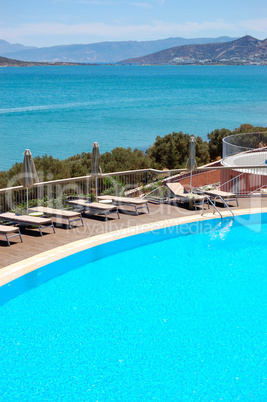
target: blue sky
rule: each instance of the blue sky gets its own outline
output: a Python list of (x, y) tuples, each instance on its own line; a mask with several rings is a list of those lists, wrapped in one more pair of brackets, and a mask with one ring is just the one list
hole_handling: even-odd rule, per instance
[(259, 39), (265, 39), (267, 35), (267, 0), (261, 0), (189, 0), (49, 0), (0, 0), (0, 38), (12, 43), (20, 43), (33, 46), (48, 46), (79, 43), (83, 44), (106, 41), (141, 40), (153, 40), (171, 37), (183, 37), (187, 38), (229, 36), (240, 37), (248, 34)]

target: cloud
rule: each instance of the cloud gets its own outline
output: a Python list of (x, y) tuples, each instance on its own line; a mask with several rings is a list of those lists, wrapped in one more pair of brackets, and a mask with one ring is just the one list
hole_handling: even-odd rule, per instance
[(80, 42), (87, 43), (91, 41), (122, 40), (146, 40), (164, 38), (172, 36), (199, 37), (203, 35), (217, 36), (224, 35), (229, 35), (242, 36), (246, 33), (263, 37), (266, 33), (267, 19), (263, 18), (256, 20), (246, 20), (234, 23), (228, 23), (221, 20), (201, 22), (202, 23), (189, 21), (182, 24), (172, 23), (157, 21), (150, 25), (126, 25), (98, 23), (78, 24), (71, 25), (60, 23), (39, 23), (23, 24), (8, 28), (0, 26), (0, 38), (10, 41), (20, 41), (35, 38), (35, 42), (41, 38), (47, 42), (52, 39), (54, 44), (61, 42), (61, 44), (66, 36), (66, 43), (70, 43), (70, 36), (73, 44), (78, 36)]
[(151, 4), (142, 2), (125, 1), (124, 1), (125, 4), (128, 4), (135, 7), (146, 8), (150, 8), (152, 7)]
[(54, 0), (54, 2), (59, 3), (67, 3), (80, 4), (97, 5), (112, 5), (112, 0)]
[[(95, 5), (99, 5), (103, 6), (104, 5), (114, 5), (114, 3), (110, 0), (111, 1), (105, 0), (78, 0), (78, 3), (82, 4)], [(135, 0), (130, 1), (124, 0), (122, 0), (118, 2), (124, 4), (125, 4), (136, 7), (146, 8), (150, 8), (152, 7), (150, 3), (145, 2), (133, 1)]]
[(97, 5), (102, 5), (100, 6), (107, 5), (112, 5), (112, 1), (95, 0), (78, 0), (79, 5), (80, 4)]
[[(114, 5), (114, 0), (53, 0), (59, 3), (68, 3), (90, 5), (101, 5), (99, 6), (108, 5)], [(116, 3), (122, 3), (127, 4), (132, 6), (143, 7), (149, 7), (150, 9), (151, 5), (149, 3), (145, 2), (141, 2), (133, 0), (132, 1), (130, 0), (129, 1), (125, 0), (117, 0)], [(160, 1), (160, 2), (165, 0), (157, 0)]]
[(242, 26), (249, 31), (251, 30), (260, 32), (265, 34), (265, 37), (267, 37), (266, 32), (267, 22), (267, 18), (261, 18), (263, 19), (253, 20), (246, 20), (241, 23)]

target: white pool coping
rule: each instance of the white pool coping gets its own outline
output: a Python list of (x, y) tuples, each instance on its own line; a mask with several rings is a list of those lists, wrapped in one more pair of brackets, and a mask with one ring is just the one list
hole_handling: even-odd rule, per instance
[[(127, 228), (117, 231), (110, 232), (105, 234), (98, 235), (73, 242), (41, 253), (5, 267), (0, 270), (0, 287), (26, 274), (58, 260), (99, 245), (107, 243), (112, 241), (147, 232), (154, 231), (168, 227), (194, 222), (219, 218), (219, 214), (205, 213), (205, 216), (197, 215), (191, 216), (159, 221), (151, 223), (142, 224), (137, 226)], [(259, 208), (234, 210), (235, 216), (255, 214), (267, 212), (267, 207), (263, 208)], [(223, 217), (231, 217), (228, 210), (221, 212)]]

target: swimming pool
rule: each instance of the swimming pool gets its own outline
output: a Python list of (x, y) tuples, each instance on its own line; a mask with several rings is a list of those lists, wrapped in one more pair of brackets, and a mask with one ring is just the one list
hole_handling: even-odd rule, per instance
[[(215, 401), (252, 400), (263, 401), (266, 397), (266, 385), (264, 381), (266, 370), (266, 244), (267, 224), (266, 215), (257, 214), (239, 219), (213, 220), (179, 226), (116, 241), (52, 264), (28, 275), (1, 289), (2, 301), (14, 296), (0, 307), (1, 353), (0, 398), (6, 401), (78, 400), (87, 401), (188, 400)], [(77, 268), (73, 270), (76, 259)]]

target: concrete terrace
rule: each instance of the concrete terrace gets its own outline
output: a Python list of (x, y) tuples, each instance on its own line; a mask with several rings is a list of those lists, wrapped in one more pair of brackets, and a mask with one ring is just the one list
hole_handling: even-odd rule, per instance
[[(206, 211), (204, 218), (200, 216), (201, 210), (189, 210), (186, 205), (164, 204), (159, 204), (149, 203), (150, 214), (141, 212), (137, 217), (131, 207), (123, 207), (120, 211), (120, 219), (118, 219), (116, 214), (109, 215), (108, 221), (104, 221), (104, 217), (84, 215), (84, 227), (78, 226), (69, 229), (60, 222), (56, 222), (56, 233), (54, 234), (51, 227), (43, 230), (44, 235), (41, 237), (38, 229), (30, 229), (22, 228), (23, 243), (21, 243), (18, 237), (11, 239), (11, 246), (10, 248), (2, 235), (0, 239), (0, 270), (12, 264), (18, 263), (30, 258), (34, 260), (40, 254), (59, 247), (69, 245), (70, 249), (73, 242), (81, 241), (85, 239), (98, 239), (107, 235), (115, 232), (119, 233), (128, 229), (133, 235), (148, 230), (151, 224), (153, 229), (161, 226), (181, 223), (186, 220), (209, 219), (213, 217), (218, 217), (218, 214), (212, 215), (212, 209)], [(248, 198), (239, 198), (239, 207), (233, 206), (232, 209), (235, 214), (255, 212), (267, 211), (267, 197), (255, 197)], [(230, 216), (228, 211), (217, 203), (218, 209), (222, 212), (224, 216)]]

